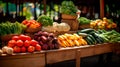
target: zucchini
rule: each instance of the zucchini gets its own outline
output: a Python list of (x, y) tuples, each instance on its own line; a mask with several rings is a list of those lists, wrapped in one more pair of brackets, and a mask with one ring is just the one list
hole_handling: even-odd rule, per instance
[(77, 33), (79, 36), (86, 37), (89, 35), (85, 33), (81, 33), (79, 32)]
[(86, 38), (89, 44), (90, 45), (94, 44), (94, 42), (88, 35)]
[(88, 45), (89, 45), (93, 44), (88, 40), (90, 39), (85, 38), (86, 42), (87, 40)]
[(96, 40), (92, 35), (88, 35), (92, 40), (94, 43), (95, 45), (97, 41)]
[(89, 34), (91, 32), (96, 31), (94, 29), (88, 28), (89, 29), (84, 29), (79, 32)]

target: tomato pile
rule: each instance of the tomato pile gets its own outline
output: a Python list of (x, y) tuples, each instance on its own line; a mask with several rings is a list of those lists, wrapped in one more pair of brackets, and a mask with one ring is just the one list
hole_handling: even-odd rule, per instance
[(17, 36), (13, 36), (11, 40), (8, 42), (7, 46), (13, 48), (14, 53), (28, 52), (40, 51), (41, 49), (41, 47), (36, 40), (31, 39), (31, 37), (26, 35), (20, 34), (22, 35)]
[(22, 21), (22, 24), (26, 25), (28, 28), (36, 28), (41, 27), (41, 24), (38, 22), (34, 20), (26, 20)]

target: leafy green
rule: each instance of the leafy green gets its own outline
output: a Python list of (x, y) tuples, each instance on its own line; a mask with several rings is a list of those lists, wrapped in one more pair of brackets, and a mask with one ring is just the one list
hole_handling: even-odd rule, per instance
[(84, 17), (79, 17), (81, 18), (78, 18), (79, 23), (82, 24), (88, 24), (92, 21), (91, 20)]
[(48, 25), (52, 26), (53, 24), (53, 20), (49, 17), (45, 15), (42, 15), (38, 17), (37, 21), (41, 23), (43, 27), (44, 26), (50, 26)]
[(10, 34), (20, 34), (25, 30), (26, 26), (18, 22), (12, 23), (8, 21), (6, 22), (3, 23), (3, 21), (0, 25), (0, 36)]
[(61, 13), (66, 14), (72, 15), (76, 15), (77, 9), (73, 2), (71, 1), (63, 1), (61, 5)]

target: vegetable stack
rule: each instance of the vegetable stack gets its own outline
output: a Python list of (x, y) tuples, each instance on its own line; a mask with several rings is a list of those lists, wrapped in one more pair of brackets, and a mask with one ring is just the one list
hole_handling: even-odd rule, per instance
[(24, 30), (26, 27), (26, 26), (18, 22), (13, 23), (9, 22), (4, 22), (6, 23), (1, 23), (0, 26), (0, 36), (6, 35), (9, 34), (21, 34)]

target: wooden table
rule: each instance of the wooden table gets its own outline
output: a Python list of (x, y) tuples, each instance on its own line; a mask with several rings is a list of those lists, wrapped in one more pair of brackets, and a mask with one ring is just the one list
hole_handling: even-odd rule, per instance
[(76, 61), (76, 67), (80, 67), (80, 58), (85, 57), (91, 56), (98, 55), (106, 53), (114, 52), (113, 51), (114, 47), (113, 49), (114, 44), (106, 43), (103, 44), (90, 45), (82, 46), (70, 47), (57, 49), (55, 50), (50, 50), (38, 52), (32, 53), (34, 54), (26, 53), (28, 54), (24, 53), (16, 54), (11, 56), (7, 55), (8, 56), (0, 56), (0, 66), (3, 67), (45, 67), (46, 64), (51, 64), (64, 61), (71, 60), (75, 59)]
[(113, 47), (112, 49), (113, 45), (114, 44), (110, 44), (106, 43), (104, 44), (90, 45), (82, 46), (76, 47), (78, 46), (74, 47), (62, 48), (58, 50), (51, 50), (46, 52), (46, 56), (47, 62), (45, 63), (50, 64), (60, 62), (68, 60), (76, 59), (76, 67), (80, 67), (80, 58), (85, 57), (97, 55), (111, 52), (113, 51)]
[(0, 56), (0, 67), (45, 67), (45, 53), (43, 52), (36, 52), (32, 54), (30, 53), (24, 53), (16, 54), (9, 56), (11, 55), (6, 55)]

